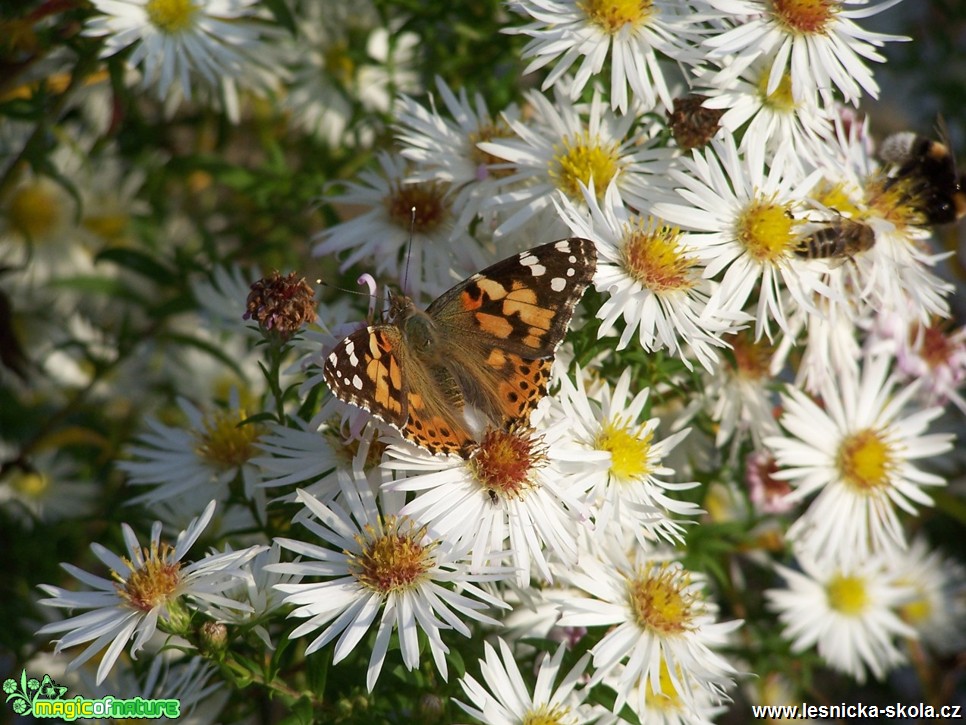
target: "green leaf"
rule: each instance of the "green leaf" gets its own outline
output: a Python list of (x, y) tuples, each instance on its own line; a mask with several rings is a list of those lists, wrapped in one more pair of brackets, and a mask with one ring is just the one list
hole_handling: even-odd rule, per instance
[(120, 279), (107, 277), (101, 277), (93, 275), (81, 275), (77, 276), (55, 279), (50, 282), (50, 287), (57, 289), (69, 290), (90, 295), (100, 295), (106, 297), (112, 297), (130, 301), (135, 298)]
[(159, 336), (159, 339), (175, 343), (194, 347), (205, 352), (224, 363), (243, 380), (248, 378), (238, 363), (234, 358), (230, 357), (223, 347), (216, 343), (205, 340), (198, 339), (186, 334), (175, 334), (168, 332)]
[(315, 722), (312, 704), (305, 696), (292, 705), (288, 716), (279, 721), (280, 725), (311, 725)]
[(296, 22), (287, 3), (282, 0), (262, 0), (262, 4), (268, 8), (277, 23), (289, 31), (293, 36), (297, 34), (297, 29)]
[(332, 657), (330, 649), (313, 653), (305, 658), (306, 677), (307, 685), (310, 691), (318, 695), (325, 692)]
[(160, 284), (174, 286), (177, 281), (176, 271), (170, 269), (151, 256), (143, 252), (127, 248), (114, 247), (106, 249), (95, 257), (95, 262), (106, 261), (130, 270)]

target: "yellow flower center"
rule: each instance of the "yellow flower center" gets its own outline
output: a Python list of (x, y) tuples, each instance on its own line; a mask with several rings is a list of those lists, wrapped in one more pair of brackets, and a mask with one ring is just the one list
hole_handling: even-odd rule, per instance
[(693, 596), (687, 591), (690, 581), (689, 574), (679, 567), (673, 566), (666, 561), (646, 568), (639, 568), (634, 579), (628, 579), (627, 586), (629, 602), (636, 624), (641, 628), (663, 636), (677, 634), (690, 630), (695, 613), (695, 604)]
[(687, 256), (680, 242), (681, 235), (678, 229), (657, 223), (654, 219), (650, 218), (645, 222), (639, 219), (634, 223), (627, 225), (624, 232), (624, 242), (621, 252), (622, 262), (626, 272), (648, 289), (656, 293), (693, 288), (693, 270), (697, 261)]
[(204, 459), (222, 469), (230, 469), (246, 463), (257, 451), (254, 444), (258, 441), (263, 429), (255, 424), (240, 424), (248, 417), (244, 410), (236, 411), (220, 411), (205, 418), (203, 431), (196, 431), (196, 452)]
[[(439, 227), (449, 216), (450, 208), (445, 197), (448, 185), (437, 182), (423, 182), (411, 184), (402, 184), (395, 186), (385, 202), (389, 218), (397, 225), (408, 230), (413, 227), (416, 233), (430, 233)], [(415, 219), (412, 217), (415, 209)]]
[(826, 593), (829, 606), (835, 610), (849, 616), (858, 616), (862, 614), (868, 604), (868, 598), (864, 581), (861, 577), (835, 575), (826, 586)]
[(371, 525), (366, 526), (364, 534), (356, 535), (355, 539), (360, 545), (362, 553), (348, 557), (349, 572), (366, 588), (383, 596), (414, 588), (424, 581), (435, 562), (434, 554), (435, 544), (427, 545), (421, 543), (426, 535), (425, 527), (416, 529), (408, 519), (399, 520), (392, 516), (385, 518), (381, 533), (377, 533)]
[(772, 0), (772, 12), (780, 24), (793, 34), (823, 34), (839, 8), (839, 3), (835, 0)]
[(767, 200), (756, 200), (745, 209), (738, 220), (736, 227), (736, 237), (751, 257), (759, 263), (772, 262), (784, 257), (795, 248), (796, 242), (795, 228), (797, 223), (792, 216), (787, 205), (780, 204)]
[(89, 231), (108, 242), (119, 242), (128, 228), (128, 216), (118, 211), (117, 213), (86, 216), (82, 222), (83, 226)]
[[(665, 657), (661, 656), (659, 676), (660, 692), (655, 692), (651, 686), (649, 677), (646, 684), (645, 700), (648, 706), (666, 712), (680, 712), (685, 704), (675, 688)], [(678, 667), (677, 673), (680, 678), (681, 672)]]
[(578, 0), (577, 7), (584, 12), (589, 20), (610, 34), (615, 34), (628, 25), (635, 28), (645, 23), (655, 11), (652, 0)]
[(340, 40), (327, 45), (323, 51), (323, 63), (326, 75), (332, 77), (344, 87), (350, 87), (355, 74), (355, 63), (350, 55), (348, 42)]
[(858, 219), (864, 216), (864, 211), (857, 206), (842, 183), (834, 184), (821, 184), (811, 191), (811, 197), (826, 207), (852, 219)]
[(37, 242), (46, 238), (65, 221), (67, 212), (64, 206), (64, 198), (59, 188), (51, 180), (39, 179), (17, 189), (13, 194), (9, 204), (7, 213), (11, 226), (30, 241)]
[(837, 457), (837, 467), (845, 483), (858, 490), (867, 492), (889, 485), (890, 473), (894, 467), (891, 448), (876, 430), (866, 429), (847, 436), (840, 445)]
[(595, 440), (595, 449), (609, 451), (612, 455), (610, 473), (620, 481), (628, 481), (642, 478), (649, 473), (648, 456), (653, 438), (653, 432), (644, 433), (642, 425), (633, 430), (618, 416), (606, 423)]
[(784, 73), (775, 90), (768, 94), (767, 89), (770, 72), (762, 72), (758, 85), (759, 94), (764, 98), (766, 105), (777, 111), (790, 113), (796, 109), (796, 105), (792, 91), (792, 81), (789, 72)]
[(25, 471), (17, 469), (10, 478), (10, 484), (13, 489), (24, 497), (34, 499), (41, 499), (49, 489), (50, 485), (50, 481), (48, 477), (41, 473), (36, 471)]
[(111, 572), (116, 581), (115, 586), (119, 595), (123, 599), (133, 608), (143, 612), (147, 612), (169, 601), (176, 592), (181, 582), (180, 563), (166, 561), (175, 553), (171, 545), (152, 542), (150, 550), (143, 548), (137, 564), (122, 557), (130, 572), (126, 581), (116, 572)]
[(900, 613), (904, 620), (915, 626), (920, 626), (926, 622), (932, 614), (932, 606), (926, 594), (917, 587), (916, 590), (916, 598), (906, 603), (900, 607)]
[(880, 217), (892, 223), (900, 230), (910, 227), (924, 226), (927, 222), (922, 212), (923, 196), (921, 180), (915, 175), (894, 179), (890, 179), (882, 173), (868, 181), (865, 187), (870, 208)]
[(592, 141), (589, 134), (585, 132), (576, 138), (565, 138), (562, 143), (554, 147), (555, 155), (551, 161), (549, 175), (558, 188), (570, 198), (578, 201), (582, 199), (580, 183), (588, 187), (592, 178), (598, 198), (602, 197), (610, 181), (616, 176), (620, 169), (617, 143), (601, 145)]
[(574, 721), (570, 716), (570, 708), (562, 705), (541, 705), (528, 710), (521, 719), (521, 725), (566, 725)]
[(178, 34), (192, 27), (198, 9), (193, 0), (148, 0), (145, 7), (146, 13), (150, 22), (162, 32), (169, 35)]

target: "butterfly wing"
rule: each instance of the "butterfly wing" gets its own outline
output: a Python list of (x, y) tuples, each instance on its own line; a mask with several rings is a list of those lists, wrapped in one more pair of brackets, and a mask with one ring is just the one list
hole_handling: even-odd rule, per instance
[(374, 416), (396, 428), (410, 441), (435, 453), (456, 453), (465, 449), (474, 439), (461, 419), (462, 399), (457, 384), (444, 370), (434, 370), (409, 353), (399, 327), (388, 323), (358, 330), (340, 342), (328, 356), (323, 371), (327, 384), (339, 399), (369, 411)]
[(408, 418), (405, 393), (406, 380), (403, 374), (404, 349), (399, 331), (387, 324), (359, 329), (338, 343), (326, 359), (323, 374), (328, 385), (339, 399), (367, 410), (386, 422), (398, 427), (403, 426)]
[(592, 241), (575, 237), (542, 245), (501, 261), (471, 277), (440, 296), (426, 311), (437, 327), (440, 340), (455, 342), (445, 348), (455, 356), (449, 368), (458, 381), (466, 401), (478, 408), (493, 421), (525, 420), (545, 393), (554, 353), (566, 334), (575, 306), (592, 280), (596, 267), (596, 249)]

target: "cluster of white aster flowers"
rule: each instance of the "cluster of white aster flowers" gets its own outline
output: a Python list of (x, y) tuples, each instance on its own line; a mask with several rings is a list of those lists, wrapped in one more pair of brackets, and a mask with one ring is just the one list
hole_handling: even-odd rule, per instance
[[(943, 279), (927, 199), (953, 190), (904, 179), (911, 165), (880, 160), (859, 103), (879, 93), (872, 66), (885, 42), (907, 39), (865, 30), (862, 21), (900, 2), (729, 0), (512, 0), (504, 33), (527, 37), (521, 52), (528, 76), (514, 103), (496, 110), (474, 89), (452, 87), (440, 77), (425, 95), (408, 61), (421, 43), (403, 24), (381, 23), (377, 7), (294, 2), (297, 33), (282, 32), (285, 12), (248, 0), (95, 0), (82, 37), (103, 39), (99, 57), (123, 60), (126, 84), (151, 89), (171, 116), (185, 103), (209, 104), (237, 123), (245, 98), (277, 99), (293, 128), (348, 148), (371, 149), (373, 164), (319, 191), (334, 221), (312, 238), (312, 257), (342, 273), (363, 270), (425, 304), (489, 264), (570, 235), (592, 241), (598, 255), (593, 281), (554, 360), (547, 394), (526, 421), (485, 431), (461, 454), (433, 454), (357, 405), (329, 391), (321, 372), (336, 344), (377, 316), (378, 293), (318, 306), (318, 321), (294, 337), (270, 329), (257, 338), (239, 324), (252, 274), (234, 268), (191, 290), (208, 337), (197, 339), (259, 382), (233, 387), (222, 406), (205, 404), (209, 377), (183, 375), (177, 421), (152, 416), (116, 467), (177, 540), (167, 546), (158, 521), (145, 548), (127, 524), (121, 529), (127, 556), (91, 545), (110, 579), (64, 564), (86, 592), (45, 584), (43, 606), (85, 612), (41, 625), (39, 635), (57, 634), (55, 653), (83, 645), (70, 670), (102, 654), (92, 684), (101, 688), (146, 650), (160, 663), (133, 689), (164, 697), (160, 658), (179, 651), (168, 676), (182, 697), (215, 707), (213, 678), (262, 688), (289, 704), (308, 703), (316, 719), (348, 717), (356, 698), (412, 690), (399, 710), (434, 721), (440, 707), (482, 723), (709, 723), (729, 709), (738, 683), (785, 677), (773, 658), (775, 643), (855, 680), (883, 679), (925, 645), (944, 655), (964, 646), (966, 571), (911, 533), (946, 484), (956, 413), (965, 414), (966, 332), (948, 330), (953, 286)], [(367, 381), (378, 396), (421, 393), (392, 360)], [(362, 33), (369, 63), (359, 66), (337, 52)], [(69, 222), (65, 214), (26, 235), (56, 237)], [(392, 119), (387, 128), (353, 122), (358, 108)], [(220, 544), (198, 559), (187, 554), (203, 533)]]

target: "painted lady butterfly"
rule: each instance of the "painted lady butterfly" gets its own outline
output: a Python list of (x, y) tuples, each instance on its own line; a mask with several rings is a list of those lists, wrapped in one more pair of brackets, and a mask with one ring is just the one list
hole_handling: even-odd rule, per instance
[(393, 296), (383, 322), (356, 331), (337, 344), (324, 365), (324, 376), (330, 388), (340, 400), (360, 407), (401, 431), (407, 439), (433, 453), (466, 453), (477, 438), (463, 413), (470, 406), (485, 422), (496, 426), (527, 421), (538, 401), (545, 395), (554, 353), (566, 333), (575, 306), (595, 274), (597, 254), (593, 241), (576, 237), (545, 244), (496, 263), (451, 288), (421, 312), (408, 297)]

